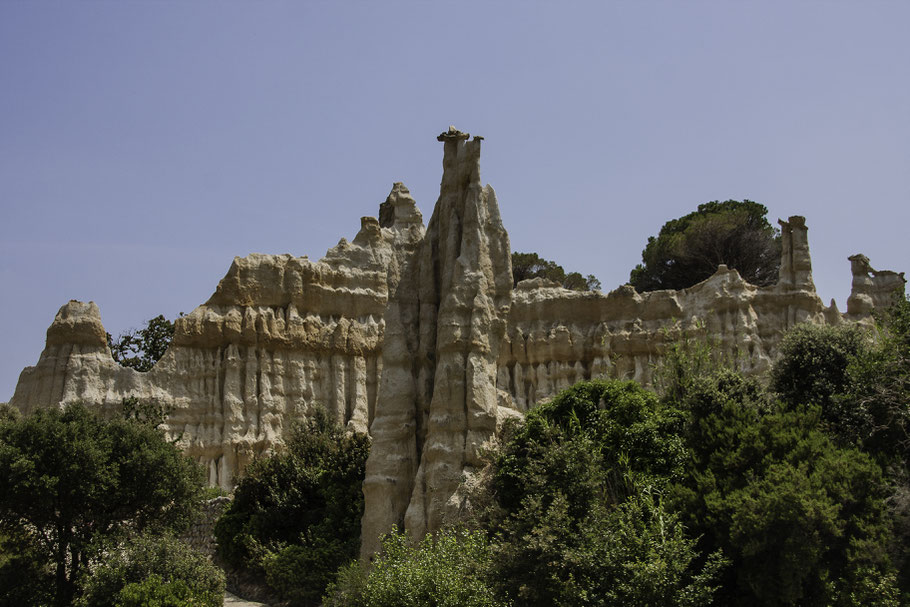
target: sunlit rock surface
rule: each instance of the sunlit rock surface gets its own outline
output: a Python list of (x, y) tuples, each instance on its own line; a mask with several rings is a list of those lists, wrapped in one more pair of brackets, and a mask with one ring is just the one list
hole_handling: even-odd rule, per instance
[(813, 286), (806, 220), (798, 215), (781, 222), (782, 256), (778, 284), (756, 288), (723, 265), (708, 279), (685, 290), (638, 293), (628, 284), (607, 293), (570, 291), (543, 279), (524, 280), (513, 289), (509, 241), (492, 187), (482, 185), (479, 166), (481, 141), (453, 128), (438, 136), (443, 145), (443, 175), (438, 202), (427, 227), (407, 187), (397, 182), (375, 218), (365, 217), (353, 241), (342, 240), (319, 261), (288, 255), (252, 255), (236, 259), (208, 301), (177, 321), (172, 347), (149, 373), (119, 367), (111, 358), (97, 305), (72, 301), (62, 307), (48, 330), (46, 346), (36, 366), (24, 369), (11, 402), (23, 411), (81, 401), (117, 415), (123, 398), (133, 396), (172, 407), (166, 430), (208, 470), (208, 482), (228, 488), (252, 457), (277, 447), (290, 424), (319, 405), (352, 431), (370, 431), (373, 443), (364, 484), (363, 554), (376, 550), (378, 535), (399, 524), (418, 534), (438, 528), (445, 515), (461, 507), (456, 490), (480, 464), (478, 453), (494, 436), (500, 423), (580, 380), (601, 377), (632, 378), (647, 384), (667, 345), (682, 335), (706, 340), (746, 373), (764, 373), (777, 355), (782, 335), (797, 323), (871, 322), (871, 313), (904, 289), (904, 274), (874, 270), (864, 255), (851, 256), (853, 284), (845, 315), (820, 300)]

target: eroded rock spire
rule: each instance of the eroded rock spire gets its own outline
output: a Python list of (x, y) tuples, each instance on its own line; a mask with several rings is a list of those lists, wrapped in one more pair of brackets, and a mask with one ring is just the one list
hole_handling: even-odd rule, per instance
[(496, 369), (511, 302), (512, 277), (509, 242), (492, 188), (481, 186), (479, 165), (481, 137), (468, 141), (469, 135), (451, 127), (437, 138), (444, 143), (443, 174), (439, 197), (424, 240), (410, 265), (411, 277), (402, 278), (398, 292), (391, 298), (386, 320), (386, 344), (383, 357), (383, 372), (372, 429), (373, 445), (364, 484), (363, 554), (370, 555), (378, 548), (378, 537), (396, 525), (404, 525), (416, 538), (439, 527), (446, 512), (458, 506), (450, 502), (464, 475), (480, 464), (479, 451), (495, 434), (497, 413)]

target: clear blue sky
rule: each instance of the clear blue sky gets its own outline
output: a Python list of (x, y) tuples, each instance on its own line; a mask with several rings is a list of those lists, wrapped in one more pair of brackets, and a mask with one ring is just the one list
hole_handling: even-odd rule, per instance
[(768, 206), (771, 221), (799, 213), (807, 217), (818, 293), (843, 309), (851, 280), (847, 255), (863, 251), (875, 267), (910, 271), (910, 35), (910, 2), (205, 2), (53, 2), (0, 0), (0, 336), (0, 402), (11, 397), (20, 369), (37, 361), (53, 314), (69, 299), (95, 300), (108, 330), (116, 334), (162, 312), (171, 317), (205, 302), (236, 256), (255, 252), (321, 256), (342, 237), (353, 238), (362, 215), (374, 215), (395, 180), (408, 184), (427, 220), (437, 199), (442, 149), (434, 137), (450, 124), (484, 137), (483, 178), (495, 187), (514, 250), (538, 252), (570, 269), (598, 275), (607, 291), (625, 282), (647, 239), (665, 222), (709, 200), (750, 198)]

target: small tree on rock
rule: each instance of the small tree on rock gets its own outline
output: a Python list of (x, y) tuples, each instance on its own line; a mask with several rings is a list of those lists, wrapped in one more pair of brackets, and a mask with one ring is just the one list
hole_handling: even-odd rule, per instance
[(640, 292), (664, 289), (681, 289), (690, 287), (706, 279), (716, 272), (718, 265), (723, 264), (738, 271), (747, 282), (759, 286), (774, 284), (777, 279), (781, 249), (779, 233), (766, 221), (767, 208), (757, 202), (728, 200), (724, 202), (715, 201), (699, 205), (697, 211), (665, 223), (657, 237), (650, 237), (642, 255), (642, 262), (631, 271), (630, 283)]

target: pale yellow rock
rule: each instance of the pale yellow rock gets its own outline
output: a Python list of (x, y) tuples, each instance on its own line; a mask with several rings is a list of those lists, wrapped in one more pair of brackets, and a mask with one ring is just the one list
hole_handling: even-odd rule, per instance
[(481, 141), (451, 127), (438, 137), (444, 148), (441, 193), (427, 228), (407, 187), (396, 182), (376, 218), (364, 217), (354, 239), (343, 239), (319, 261), (288, 255), (252, 255), (236, 259), (208, 301), (177, 321), (173, 346), (148, 374), (120, 367), (111, 358), (97, 306), (73, 301), (62, 307), (47, 332), (47, 344), (36, 366), (24, 369), (10, 403), (24, 411), (83, 401), (110, 415), (118, 414), (123, 397), (134, 396), (173, 407), (167, 429), (208, 471), (208, 482), (228, 488), (252, 457), (278, 447), (290, 425), (320, 405), (351, 431), (370, 432), (373, 441), (364, 484), (363, 557), (378, 549), (378, 536), (397, 524), (419, 537), (465, 507), (479, 466), (481, 449), (491, 444), (503, 423), (576, 382), (593, 378), (630, 378), (648, 384), (669, 343), (683, 335), (708, 340), (744, 372), (757, 375), (770, 369), (785, 331), (800, 323), (871, 322), (871, 313), (904, 288), (904, 274), (874, 270), (863, 255), (852, 256), (853, 288), (845, 315), (823, 304), (815, 292), (805, 218), (796, 216), (780, 222), (783, 248), (778, 284), (763, 288), (746, 283), (736, 271), (721, 265), (713, 276), (685, 290), (638, 293), (628, 284), (607, 293), (570, 291), (544, 279), (524, 280), (513, 290), (509, 242), (492, 188), (481, 184), (479, 166)]

